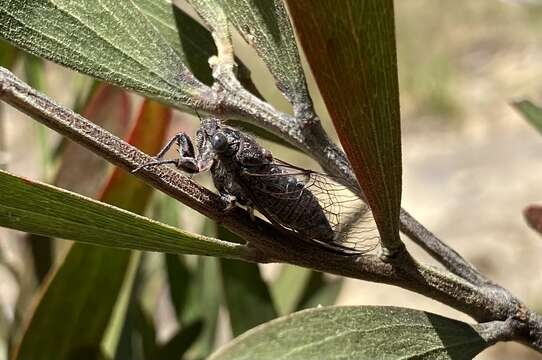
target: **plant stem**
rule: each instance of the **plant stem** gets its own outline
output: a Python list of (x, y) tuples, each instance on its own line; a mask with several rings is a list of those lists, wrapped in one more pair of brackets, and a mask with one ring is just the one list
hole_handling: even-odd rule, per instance
[[(300, 240), (259, 219), (252, 221), (246, 211), (236, 207), (230, 211), (223, 211), (226, 205), (219, 196), (200, 186), (173, 169), (165, 167), (156, 167), (149, 170), (142, 170), (136, 174), (146, 182), (225, 226), (248, 241), (247, 252), (241, 255), (244, 260), (255, 262), (285, 262), (321, 271), (363, 280), (389, 284), (405, 288), (435, 299), (470, 315), (478, 321), (503, 321), (511, 318), (515, 321), (507, 321), (508, 327), (500, 330), (504, 334), (511, 334), (509, 339), (522, 342), (542, 353), (542, 317), (531, 311), (505, 289), (491, 283), (475, 284), (451, 273), (418, 263), (405, 251), (390, 262), (382, 261), (378, 256), (366, 255), (359, 257), (347, 257), (331, 253), (327, 249)], [(44, 124), (95, 152), (115, 164), (129, 170), (149, 161), (150, 157), (79, 115), (59, 105), (22, 82), (7, 70), (0, 68), (0, 98)], [(433, 239), (426, 239), (423, 243), (432, 243)], [(420, 231), (415, 227), (408, 227), (414, 231)]]

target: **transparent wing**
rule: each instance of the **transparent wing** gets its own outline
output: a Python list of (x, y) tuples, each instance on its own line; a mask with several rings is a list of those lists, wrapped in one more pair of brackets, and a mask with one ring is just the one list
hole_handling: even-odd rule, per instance
[(338, 182), (336, 178), (325, 174), (300, 168), (276, 159), (269, 167), (247, 168), (243, 174), (253, 195), (254, 206), (274, 223), (297, 233), (304, 238), (323, 244), (351, 250), (357, 253), (365, 253), (375, 249), (379, 243), (378, 231), (369, 207), (358, 197)]

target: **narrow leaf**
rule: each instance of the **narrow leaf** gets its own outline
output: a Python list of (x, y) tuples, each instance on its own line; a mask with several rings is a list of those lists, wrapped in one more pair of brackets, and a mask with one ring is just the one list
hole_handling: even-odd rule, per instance
[[(199, 257), (193, 283), (183, 319), (185, 324), (190, 324), (201, 321), (203, 322), (203, 329), (201, 334), (191, 348), (189, 352), (192, 358), (200, 359), (205, 358), (209, 355), (214, 348), (216, 338), (220, 301), (220, 280), (218, 259), (210, 257)], [(189, 316), (192, 316), (192, 321)]]
[(45, 71), (45, 62), (40, 58), (30, 54), (24, 54), (24, 70), (26, 81), (29, 85), (39, 91), (44, 91), (45, 87), (45, 81), (44, 77)]
[(293, 106), (305, 104), (308, 99), (308, 92), (303, 71), (297, 49), (294, 34), (285, 8), (281, 0), (219, 0), (226, 13), (228, 19), (236, 28), (248, 44), (254, 48), (265, 63), (276, 80), (276, 85)]
[(208, 89), (192, 75), (179, 52), (180, 48), (175, 48), (160, 32), (156, 25), (155, 14), (168, 11), (172, 4), (164, 1), (142, 0), (135, 2), (128, 0), (112, 0), (79, 2), (67, 0), (0, 0), (0, 36), (29, 52), (106, 81), (141, 92), (146, 95), (177, 106), (188, 105)]
[(209, 360), (244, 359), (273, 360), (280, 359), (299, 360), (324, 358), (345, 360), (376, 359), (471, 359), (489, 345), (478, 334), (475, 328), (469, 324), (421, 311), (394, 307), (365, 307), (331, 307), (306, 310), (280, 318), (260, 326), (235, 339), (211, 356)]
[(181, 359), (184, 354), (197, 339), (200, 335), (202, 330), (202, 322), (197, 321), (181, 329), (170, 339), (164, 344), (158, 348), (158, 352), (157, 359), (164, 360)]
[(171, 300), (175, 310), (177, 317), (181, 323), (181, 325), (184, 325), (182, 320), (188, 298), (190, 292), (190, 288), (194, 286), (194, 281), (193, 279), (194, 275), (187, 266), (184, 260), (180, 255), (166, 254), (165, 265)]
[(156, 331), (154, 327), (154, 323), (152, 317), (146, 313), (142, 306), (140, 302), (136, 302), (135, 307), (135, 326), (138, 332), (137, 332), (140, 338), (138, 339), (141, 343), (142, 350), (142, 354), (140, 354), (142, 359), (156, 359), (158, 349), (156, 343)]
[(281, 315), (286, 315), (296, 310), (297, 307), (302, 298), (307, 285), (311, 277), (312, 270), (285, 264), (282, 267), (278, 277), (273, 283), (271, 288), (274, 300), (278, 310)]
[[(94, 252), (92, 246), (80, 244), (71, 248), (63, 263), (53, 277), (43, 293), (19, 347), (16, 359), (67, 359), (79, 357), (93, 358), (99, 351), (99, 346), (104, 329), (107, 325), (117, 294), (114, 283), (123, 282), (124, 272), (119, 272), (118, 250), (105, 253)], [(93, 281), (105, 277), (109, 280), (104, 283)]]
[(0, 226), (6, 227), (47, 236), (65, 238), (90, 244), (119, 248), (177, 253), (198, 254), (214, 256), (236, 257), (244, 252), (243, 246), (229, 243), (204, 236), (193, 234), (149, 219), (115, 207), (48, 185), (28, 180), (0, 171)]
[(334, 305), (341, 291), (344, 279), (340, 278), (329, 281), (325, 281), (323, 273), (312, 272), (311, 277), (308, 283), (302, 298), (297, 307), (297, 310), (300, 310), (314, 307)]
[(399, 101), (394, 26), (393, 0), (374, 1), (370, 0), (345, 0), (338, 5), (336, 1), (287, 0), (288, 7), (302, 46), (341, 141), (372, 210), (384, 245), (389, 248), (400, 247), (399, 232), (399, 217), (401, 194), (401, 154)]
[(523, 117), (537, 130), (542, 134), (542, 108), (536, 105), (528, 100), (524, 100), (513, 103), (512, 105), (516, 110), (520, 112)]
[(0, 40), (0, 66), (9, 69), (11, 69), (15, 63), (16, 60), (19, 54), (18, 50), (6, 41)]
[[(237, 336), (249, 329), (273, 319), (277, 317), (270, 291), (262, 277), (258, 265), (234, 260), (226, 260), (220, 259), (223, 288), (227, 307), (229, 311), (230, 323), (233, 335)], [(233, 242), (241, 242), (240, 238), (220, 226), (218, 234), (221, 239)]]
[(210, 57), (216, 54), (216, 49), (211, 34), (199, 23), (168, 0), (133, 0), (134, 3), (153, 25), (175, 51), (188, 67), (195, 76), (207, 85), (212, 85), (212, 79), (211, 70), (207, 62)]

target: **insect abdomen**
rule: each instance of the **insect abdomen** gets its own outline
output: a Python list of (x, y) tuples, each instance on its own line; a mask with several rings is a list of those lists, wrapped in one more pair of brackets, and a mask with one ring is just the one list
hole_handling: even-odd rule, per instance
[(276, 221), (308, 238), (312, 238), (327, 242), (333, 242), (335, 234), (324, 211), (315, 195), (293, 176), (285, 176), (287, 177), (275, 178), (268, 181), (264, 181), (265, 186), (257, 182), (252, 184), (259, 201), (255, 203), (256, 207), (273, 217)]

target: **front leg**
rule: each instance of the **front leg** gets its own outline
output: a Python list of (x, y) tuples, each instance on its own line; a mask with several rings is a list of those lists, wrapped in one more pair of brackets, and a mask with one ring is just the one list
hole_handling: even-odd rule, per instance
[[(152, 166), (157, 166), (167, 164), (173, 164), (182, 171), (192, 174), (200, 172), (197, 162), (193, 145), (189, 136), (186, 133), (182, 132), (175, 135), (160, 151), (155, 157), (156, 160), (146, 163), (133, 170), (132, 174), (144, 168)], [(171, 160), (163, 160), (164, 155), (168, 152), (173, 144), (177, 144), (178, 146), (179, 158)]]
[(235, 196), (224, 192), (221, 192), (220, 195), (221, 199), (228, 204), (226, 206), (224, 209), (224, 211), (228, 211), (233, 209), (237, 205), (237, 201)]

